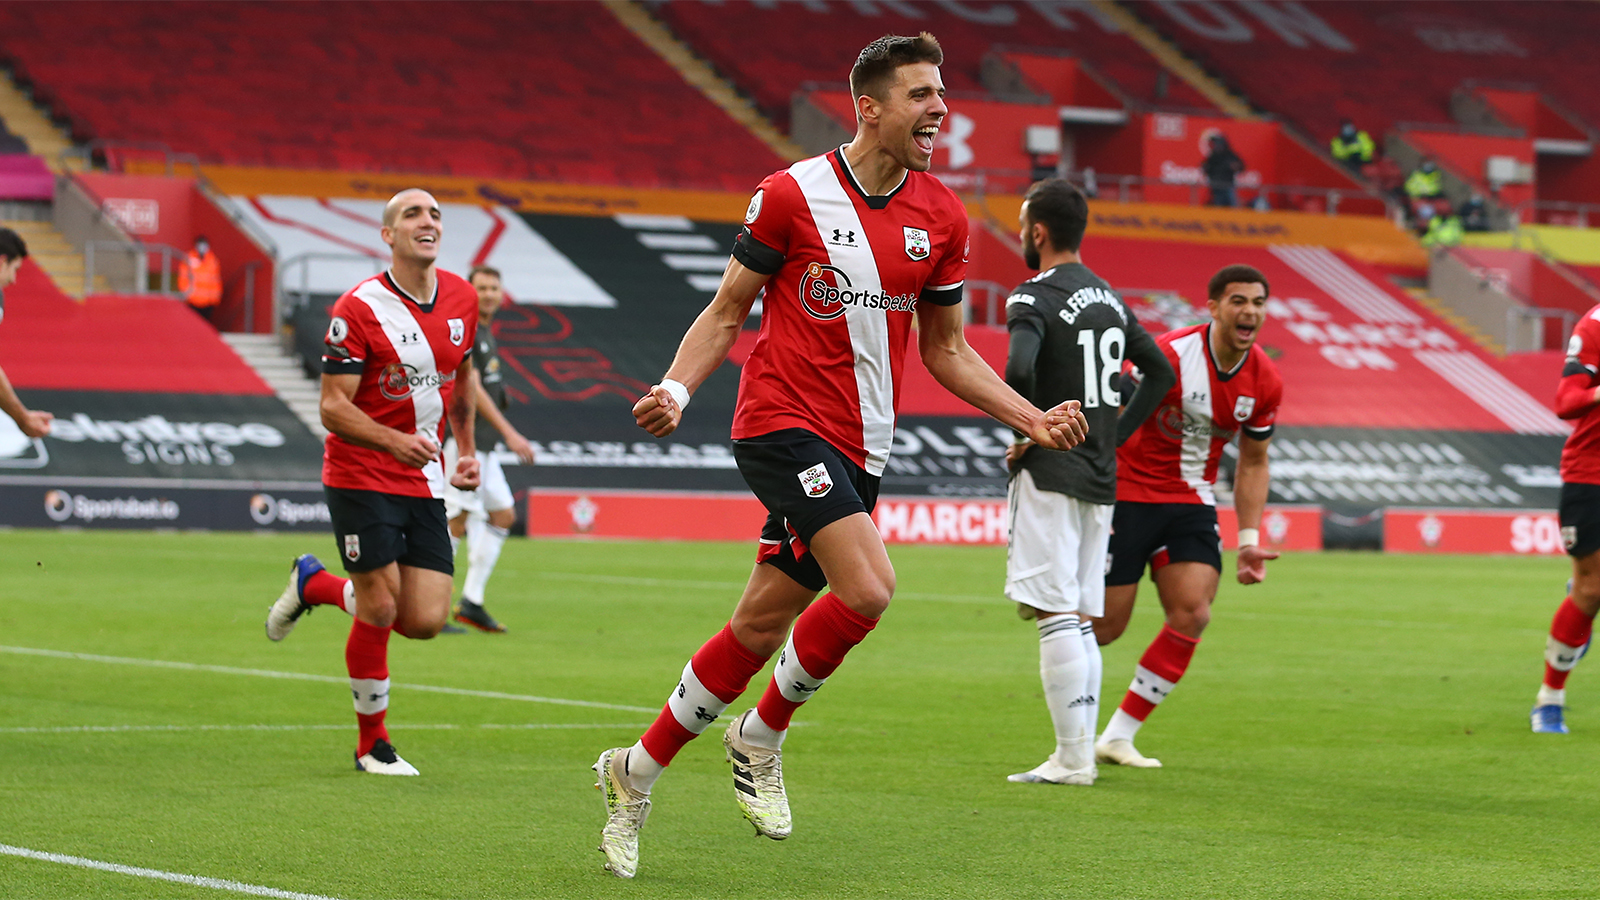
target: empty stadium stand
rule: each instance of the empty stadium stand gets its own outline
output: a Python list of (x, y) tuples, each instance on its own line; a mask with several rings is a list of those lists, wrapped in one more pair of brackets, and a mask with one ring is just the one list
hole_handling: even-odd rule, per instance
[(1520, 3), (1513, 6), (1473, 3), (1441, 3), (1424, 0), (1370, 0), (1243, 3), (1232, 0), (1193, 3), (1143, 2), (1126, 5), (1211, 70), (1238, 86), (1255, 105), (1295, 123), (1324, 141), (1336, 131), (1341, 118), (1348, 118), (1377, 136), (1399, 122), (1453, 124), (1451, 96), (1467, 82), (1507, 82), (1541, 89), (1591, 122), (1600, 122), (1600, 97), (1587, 88), (1600, 76), (1600, 61), (1589, 51), (1590, 36), (1600, 28), (1600, 7), (1582, 3)]
[(681, 37), (755, 99), (767, 115), (780, 123), (788, 120), (792, 93), (808, 82), (842, 85), (862, 46), (885, 33), (913, 34), (926, 29), (939, 38), (947, 59), (941, 71), (948, 91), (983, 93), (982, 62), (992, 50), (1035, 48), (1071, 52), (1092, 64), (1137, 105), (1214, 110), (1205, 98), (1182, 81), (1168, 77), (1163, 67), (1092, 4), (1038, 4), (1003, 2), (983, 4), (879, 3), (724, 3), (699, 0), (672, 0), (652, 5), (658, 15)]
[[(783, 161), (685, 82), (598, 3), (445, 3), (333, 4), (90, 2), (75, 5), (0, 3), (0, 54), (57, 115), (71, 118), (77, 138), (160, 143), (210, 162), (295, 168), (429, 173), (648, 186), (691, 186), (744, 191)], [(61, 53), (65, 47), (93, 47), (93, 53)]]

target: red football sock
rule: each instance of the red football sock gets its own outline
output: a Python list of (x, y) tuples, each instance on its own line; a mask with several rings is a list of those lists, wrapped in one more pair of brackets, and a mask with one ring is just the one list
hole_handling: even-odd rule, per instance
[(765, 665), (766, 659), (743, 645), (734, 635), (730, 623), (696, 652), (684, 670), (682, 678), (657, 718), (640, 740), (651, 758), (663, 766), (668, 765), (680, 749), (706, 729), (727, 706), (745, 690), (751, 678)]
[(389, 673), (387, 663), (387, 647), (391, 628), (375, 626), (354, 618), (347, 643), (345, 656), (357, 715), (359, 732), (357, 756), (367, 755), (377, 740), (389, 740), (384, 721), (388, 705), (389, 685)]
[(758, 715), (765, 724), (775, 731), (787, 730), (795, 710), (813, 695), (842, 662), (848, 652), (872, 631), (879, 620), (868, 618), (850, 608), (831, 592), (811, 604), (797, 620), (773, 677), (757, 706)]
[[(1580, 648), (1591, 639), (1593, 618), (1583, 613), (1568, 596), (1558, 608), (1554, 616), (1550, 630), (1551, 640), (1575, 649)], [(1557, 669), (1547, 660), (1544, 679), (1545, 686), (1553, 690), (1563, 689), (1571, 670), (1570, 666), (1565, 670)]]
[(324, 570), (316, 573), (304, 582), (302, 594), (306, 603), (310, 605), (333, 605), (343, 608), (345, 587), (349, 583), (349, 579), (338, 577)]
[(1182, 677), (1191, 661), (1199, 640), (1179, 633), (1164, 624), (1161, 630), (1141, 658), (1136, 670), (1134, 681), (1119, 707), (1125, 713), (1142, 722), (1165, 697)]

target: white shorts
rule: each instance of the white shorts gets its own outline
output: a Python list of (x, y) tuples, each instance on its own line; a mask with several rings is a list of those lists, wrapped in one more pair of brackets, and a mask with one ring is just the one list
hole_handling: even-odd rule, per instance
[(446, 441), (444, 467), (447, 477), (444, 495), (447, 519), (453, 519), (464, 512), (472, 513), (482, 516), (488, 513), (512, 508), (515, 501), (502, 467), (493, 452), (478, 450), (475, 455), (480, 464), (480, 485), (476, 491), (462, 491), (449, 485), (448, 477), (454, 474), (457, 458), (457, 448), (454, 439), (450, 438)]
[(1089, 503), (1067, 495), (1038, 489), (1027, 469), (1011, 480), (1008, 495), (1010, 522), (1005, 593), (1010, 600), (1040, 611), (1100, 617), (1104, 614), (1105, 586), (1113, 505)]

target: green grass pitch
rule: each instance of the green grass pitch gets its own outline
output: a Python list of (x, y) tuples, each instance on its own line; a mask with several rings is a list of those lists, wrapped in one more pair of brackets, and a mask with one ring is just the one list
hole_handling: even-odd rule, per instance
[[(263, 638), (262, 619), (296, 552), (333, 553), (328, 536), (6, 531), (0, 543), (0, 844), (337, 898), (846, 897), (1332, 898), (1600, 897), (1593, 841), (1600, 832), (1600, 684), (1581, 665), (1571, 682), (1570, 737), (1530, 735), (1527, 724), (1547, 626), (1568, 572), (1566, 560), (1318, 554), (1285, 556), (1254, 589), (1227, 582), (1189, 675), (1141, 733), (1140, 748), (1167, 763), (1161, 771), (1104, 768), (1094, 788), (1007, 784), (1005, 775), (1037, 765), (1053, 744), (1038, 682), (1036, 632), (1000, 596), (1004, 551), (994, 548), (894, 547), (900, 591), (884, 622), (797, 718), (784, 763), (797, 827), (782, 844), (756, 838), (736, 812), (717, 725), (684, 751), (657, 788), (634, 882), (605, 875), (596, 848), (603, 808), (588, 768), (603, 748), (632, 743), (664, 699), (688, 656), (727, 619), (753, 558), (751, 545), (510, 541), (490, 589), (489, 607), (512, 631), (391, 643), (393, 740), (423, 777), (391, 780), (353, 771), (354, 722), (342, 669), (347, 617), (322, 608), (280, 645)], [(0, 897), (223, 897), (222, 891), (0, 855)], [(1148, 583), (1128, 636), (1107, 650), (1102, 719), (1119, 699), (1160, 618)], [(423, 691), (407, 684), (500, 693), (501, 697)], [(540, 702), (531, 698), (589, 701), (649, 711)], [(754, 702), (764, 674), (731, 712)], [(298, 672), (332, 681), (269, 677)]]

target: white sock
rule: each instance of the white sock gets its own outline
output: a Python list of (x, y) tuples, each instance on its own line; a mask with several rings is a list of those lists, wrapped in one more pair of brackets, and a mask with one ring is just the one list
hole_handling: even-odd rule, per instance
[(743, 718), (741, 725), (740, 736), (752, 745), (774, 751), (780, 750), (787, 733), (787, 729), (780, 731), (773, 729), (761, 718), (758, 710), (752, 710), (751, 714)]
[(640, 740), (628, 750), (624, 762), (624, 771), (628, 780), (635, 789), (648, 794), (666, 768), (652, 758)]
[(1554, 705), (1565, 706), (1565, 689), (1553, 689), (1541, 684), (1536, 701), (1536, 706)]
[(509, 533), (507, 529), (483, 522), (475, 532), (469, 523), (468, 567), (461, 592), (462, 600), (482, 606), (487, 583), (495, 567)]
[(1083, 707), (1085, 722), (1085, 729), (1091, 746), (1095, 740), (1098, 724), (1098, 703), (1101, 689), (1103, 672), (1103, 662), (1102, 653), (1094, 632), (1092, 623), (1086, 619), (1079, 624), (1088, 666), (1084, 696), (1087, 700)]
[(347, 581), (343, 589), (342, 609), (349, 615), (354, 616), (356, 612), (356, 607), (355, 590), (352, 581)]
[(1041, 682), (1055, 733), (1057, 762), (1066, 768), (1081, 769), (1092, 765), (1092, 758), (1085, 758), (1088, 746), (1085, 742), (1084, 717), (1082, 710), (1086, 684), (1087, 670), (1078, 618), (1075, 614), (1061, 614), (1038, 619)]
[(1119, 708), (1114, 711), (1101, 736), (1101, 742), (1107, 742), (1117, 740), (1126, 740), (1131, 742), (1142, 725), (1142, 721), (1135, 718)]

